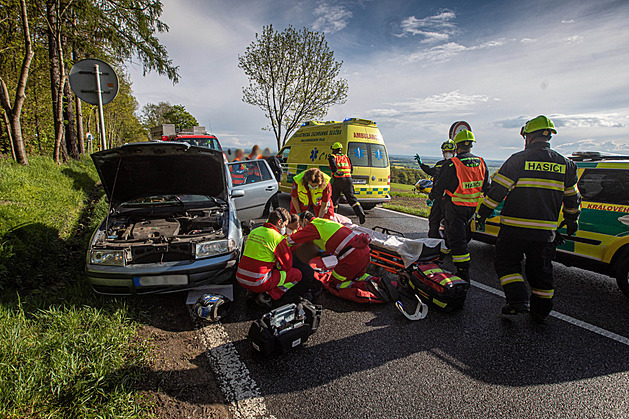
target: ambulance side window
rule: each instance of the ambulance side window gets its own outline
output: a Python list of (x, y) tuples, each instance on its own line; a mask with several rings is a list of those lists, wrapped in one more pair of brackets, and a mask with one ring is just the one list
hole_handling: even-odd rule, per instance
[(369, 144), (371, 161), (371, 167), (383, 168), (388, 167), (388, 161), (386, 151), (384, 145), (378, 144)]
[(286, 147), (278, 154), (278, 158), (279, 158), (282, 164), (286, 164), (287, 162), (288, 157), (290, 153), (290, 147)]
[(629, 173), (623, 170), (605, 169), (586, 169), (578, 182), (578, 187), (584, 201), (596, 202), (620, 205), (629, 205)]

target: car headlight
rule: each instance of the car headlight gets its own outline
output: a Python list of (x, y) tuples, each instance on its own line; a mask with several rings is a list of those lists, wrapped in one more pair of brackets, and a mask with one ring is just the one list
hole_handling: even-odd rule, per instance
[(124, 250), (90, 250), (90, 263), (93, 264), (103, 265), (118, 266), (125, 266), (125, 254)]
[(195, 253), (195, 258), (198, 259), (210, 257), (224, 254), (232, 252), (236, 249), (236, 245), (234, 239), (230, 239), (226, 240), (217, 240), (213, 241), (203, 242), (196, 244)]

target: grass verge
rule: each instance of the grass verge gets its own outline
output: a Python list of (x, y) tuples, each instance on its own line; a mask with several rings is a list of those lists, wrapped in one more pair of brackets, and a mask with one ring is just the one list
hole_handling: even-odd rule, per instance
[(420, 208), (407, 206), (388, 203), (383, 204), (384, 209), (385, 208), (396, 211), (405, 213), (419, 216), (428, 218), (429, 213), (429, 209)]
[(91, 291), (83, 273), (85, 250), (92, 230), (108, 209), (101, 194), (93, 188), (98, 175), (89, 159), (58, 166), (49, 157), (31, 156), (28, 167), (18, 165), (6, 158), (0, 157), (0, 327), (0, 417), (16, 418), (29, 417), (107, 417), (124, 418), (150, 415), (150, 406), (135, 392), (135, 385), (148, 356), (147, 344), (136, 339), (137, 325), (134, 320), (136, 314), (127, 307), (124, 300), (100, 298)]

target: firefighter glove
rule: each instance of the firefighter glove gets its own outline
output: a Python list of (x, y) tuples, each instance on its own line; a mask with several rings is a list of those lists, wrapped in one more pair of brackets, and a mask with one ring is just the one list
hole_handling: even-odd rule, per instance
[(570, 221), (564, 219), (560, 224), (559, 226), (560, 228), (564, 226), (566, 226), (567, 235), (569, 236), (573, 236), (576, 232), (578, 229), (578, 223), (576, 220)]
[(426, 200), (426, 204), (428, 207), (432, 207), (433, 206), (434, 200), (428, 199)]
[(478, 213), (476, 213), (475, 216), (475, 224), (476, 230), (481, 231), (485, 231), (485, 226), (486, 218), (482, 216)]
[(557, 247), (562, 245), (566, 242), (565, 241), (561, 233), (557, 230), (555, 232), (555, 237), (553, 243), (555, 247)]
[(421, 157), (417, 154), (415, 154), (414, 158), (420, 166), (422, 163)]

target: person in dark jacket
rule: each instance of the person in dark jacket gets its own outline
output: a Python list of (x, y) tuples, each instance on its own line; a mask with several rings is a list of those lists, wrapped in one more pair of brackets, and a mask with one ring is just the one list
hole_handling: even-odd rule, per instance
[[(274, 176), (278, 183), (278, 187), (279, 187), (283, 173), (283, 171), (280, 160), (277, 156), (272, 154), (268, 148), (266, 148), (263, 153), (263, 157), (268, 163)], [(275, 209), (279, 208), (279, 201), (278, 199), (279, 189), (267, 202), (265, 206), (263, 215), (267, 216), (269, 213), (271, 205)]]
[(471, 259), (467, 246), (471, 238), (470, 223), (474, 215), (476, 206), (481, 194), (489, 188), (489, 176), (484, 160), (470, 152), (475, 138), (472, 132), (467, 130), (461, 130), (454, 138), (457, 155), (441, 168), (438, 180), (429, 194), (429, 200), (443, 199), (442, 205), (444, 209), (445, 225), (448, 246), (451, 250), (453, 262), (457, 269), (456, 275), (469, 282), (470, 278), (469, 269)]
[[(525, 149), (509, 157), (494, 177), (492, 184), (476, 216), (476, 226), (481, 229), (493, 210), (504, 200), (504, 205), (501, 211), (500, 229), (496, 244), (495, 268), (505, 293), (507, 304), (502, 310), (503, 314), (512, 315), (529, 312), (534, 322), (543, 323), (551, 311), (554, 294), (552, 263), (556, 245), (563, 241), (558, 229), (565, 223), (568, 236), (574, 235), (578, 227), (581, 197), (577, 187), (577, 171), (575, 163), (549, 148), (549, 139), (557, 132), (552, 121), (543, 114), (526, 123), (520, 132), (525, 140)], [(525, 273), (531, 292), (529, 299), (522, 270), (522, 261), (526, 254)], [(564, 220), (558, 227), (558, 221), (562, 204)]]
[(332, 201), (335, 213), (337, 212), (340, 199), (342, 193), (345, 197), (348, 203), (352, 208), (359, 220), (360, 224), (365, 223), (365, 213), (362, 207), (354, 195), (353, 181), (351, 175), (353, 168), (350, 160), (348, 156), (342, 153), (342, 144), (336, 141), (331, 147), (332, 152), (328, 157), (329, 166), (332, 173)]
[[(420, 156), (416, 153), (415, 158), (423, 171), (431, 177), (434, 185), (437, 181), (439, 177), (439, 172), (443, 165), (447, 164), (450, 159), (455, 156), (455, 145), (453, 140), (448, 140), (441, 144), (443, 159), (437, 162), (433, 168), (423, 163)], [(428, 219), (429, 224), (428, 237), (431, 238), (442, 238), (439, 232), (441, 222), (444, 218), (442, 199), (436, 199), (435, 201), (430, 203), (431, 205), (430, 213)]]

